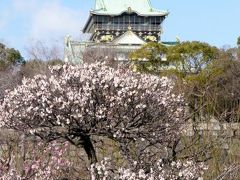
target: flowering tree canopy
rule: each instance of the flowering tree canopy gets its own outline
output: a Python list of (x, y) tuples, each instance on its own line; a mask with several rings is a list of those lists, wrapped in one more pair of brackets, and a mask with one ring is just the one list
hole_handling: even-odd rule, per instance
[(77, 66), (69, 65), (58, 65), (52, 67), (50, 75), (38, 75), (31, 79), (24, 79), (21, 85), (16, 88), (12, 91), (7, 92), (0, 106), (0, 122), (1, 126), (35, 134), (46, 140), (51, 141), (59, 138), (63, 138), (77, 146), (82, 146), (86, 152), (91, 163), (97, 162), (95, 151), (91, 139), (92, 136), (97, 136), (106, 137), (120, 143), (124, 150), (125, 145), (135, 141), (140, 140), (147, 146), (158, 143), (163, 143), (172, 139), (179, 133), (179, 128), (185, 118), (183, 107), (184, 103), (182, 96), (173, 93), (174, 85), (172, 81), (165, 77), (161, 78), (142, 74), (138, 74), (122, 68), (117, 69), (113, 69), (100, 63), (88, 65), (85, 64)]

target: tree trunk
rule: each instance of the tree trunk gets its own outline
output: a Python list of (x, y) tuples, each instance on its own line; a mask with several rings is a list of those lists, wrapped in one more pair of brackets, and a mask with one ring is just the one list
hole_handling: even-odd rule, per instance
[(173, 161), (177, 161), (177, 147), (180, 141), (180, 138), (178, 139), (173, 142), (172, 151), (172, 157)]
[(25, 134), (24, 134), (20, 136), (20, 147), (19, 145), (20, 151), (20, 156), (19, 160), (20, 170), (22, 177), (24, 177), (26, 173), (24, 168), (22, 167), (24, 167), (24, 163), (26, 159), (26, 139)]
[[(88, 159), (90, 163), (90, 165), (96, 164), (97, 162), (97, 158), (95, 150), (93, 145), (89, 136), (83, 136), (85, 137), (81, 137), (83, 141), (83, 147), (88, 157)], [(91, 179), (94, 180), (98, 180), (100, 179), (98, 173), (98, 172), (95, 166), (93, 166), (93, 172), (90, 173), (92, 173), (91, 175)]]
[(95, 150), (93, 145), (89, 136), (84, 136), (83, 138), (82, 136), (83, 143), (83, 147), (87, 155), (90, 162), (90, 164), (94, 164), (97, 163), (97, 158)]

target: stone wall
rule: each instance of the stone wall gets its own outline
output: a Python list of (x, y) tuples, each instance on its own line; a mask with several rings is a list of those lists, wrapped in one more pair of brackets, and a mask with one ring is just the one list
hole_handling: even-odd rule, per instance
[(221, 123), (218, 121), (213, 119), (209, 121), (211, 122), (201, 122), (197, 123), (189, 122), (187, 126), (184, 129), (184, 134), (187, 136), (192, 136), (196, 133), (205, 134), (209, 134), (214, 136), (225, 137), (240, 138), (240, 123)]

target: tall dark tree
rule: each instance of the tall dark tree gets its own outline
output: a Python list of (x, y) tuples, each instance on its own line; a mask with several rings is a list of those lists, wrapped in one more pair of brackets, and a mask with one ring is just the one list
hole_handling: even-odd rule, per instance
[(13, 48), (7, 48), (4, 44), (0, 43), (0, 70), (2, 70), (11, 66), (18, 65), (16, 64), (21, 64), (25, 63), (25, 62), (20, 52), (17, 50)]
[(237, 40), (237, 45), (240, 46), (240, 35)]

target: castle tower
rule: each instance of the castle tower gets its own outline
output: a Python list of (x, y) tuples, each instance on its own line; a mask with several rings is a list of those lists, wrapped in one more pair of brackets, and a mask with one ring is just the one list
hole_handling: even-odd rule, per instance
[(90, 13), (89, 19), (83, 29), (83, 33), (92, 33), (91, 41), (97, 42), (112, 41), (120, 37), (125, 33), (130, 30), (131, 31), (145, 42), (152, 41), (160, 41), (161, 37), (162, 29), (161, 25), (168, 13), (163, 11), (157, 10), (152, 7), (149, 0), (96, 0), (94, 9)]
[[(82, 54), (86, 49), (86, 47), (99, 48), (106, 48), (110, 47), (115, 49), (119, 56), (118, 60), (122, 60), (127, 59), (128, 53), (139, 48), (144, 44), (148, 42), (161, 42), (162, 24), (164, 20), (169, 13), (165, 11), (157, 10), (153, 8), (149, 0), (95, 0), (95, 5), (93, 9), (90, 13), (89, 17), (83, 29), (83, 33), (89, 33), (91, 34), (89, 42), (73, 42), (70, 38), (66, 38), (65, 47), (65, 56), (66, 61), (73, 61), (70, 59), (77, 58), (75, 54)], [(79, 56), (78, 58), (83, 58)]]

